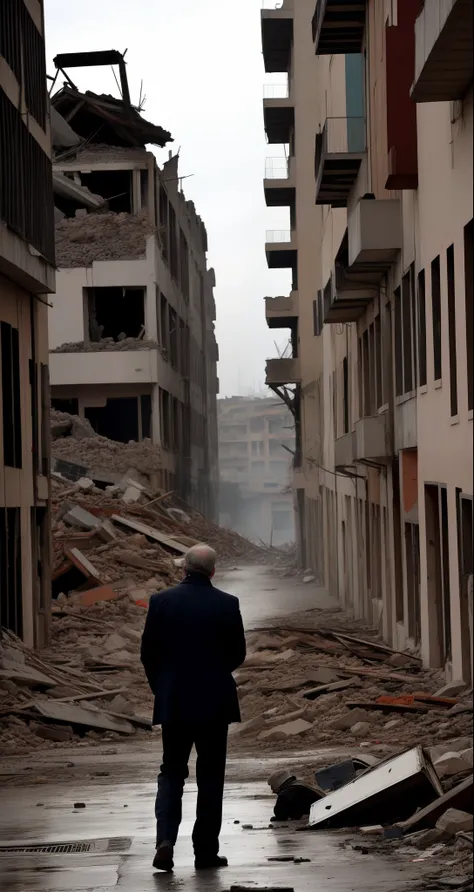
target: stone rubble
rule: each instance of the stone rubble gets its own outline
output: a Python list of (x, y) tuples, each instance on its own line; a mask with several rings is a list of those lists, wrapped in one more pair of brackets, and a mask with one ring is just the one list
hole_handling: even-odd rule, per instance
[(143, 211), (137, 214), (117, 213), (100, 210), (96, 212), (83, 214), (72, 218), (64, 218), (56, 224), (56, 263), (59, 268), (91, 267), (97, 261), (134, 260), (145, 256), (147, 238), (156, 232), (156, 227), (152, 226), (147, 212)]

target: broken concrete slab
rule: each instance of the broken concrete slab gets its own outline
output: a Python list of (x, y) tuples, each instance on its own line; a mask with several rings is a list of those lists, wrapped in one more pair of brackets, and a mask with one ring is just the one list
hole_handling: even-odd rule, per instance
[(114, 718), (107, 713), (96, 711), (72, 704), (49, 700), (34, 701), (33, 710), (54, 723), (64, 724), (88, 730), (113, 731), (128, 736), (134, 732), (133, 726), (126, 720)]
[(122, 636), (117, 633), (113, 633), (105, 641), (102, 646), (102, 651), (107, 654), (111, 654), (111, 653), (126, 649), (128, 642)]
[(420, 809), (442, 795), (442, 788), (431, 763), (420, 745), (403, 753), (376, 766), (346, 786), (332, 793), (312, 806), (309, 824), (313, 827), (351, 827), (367, 824), (373, 824), (375, 816), (381, 824), (403, 820), (413, 809), (415, 803)]
[(473, 814), (454, 808), (450, 808), (436, 821), (436, 829), (447, 833), (452, 836), (461, 831), (467, 832), (472, 830), (474, 821)]
[(437, 759), (434, 764), (438, 775), (441, 779), (453, 776), (472, 769), (473, 765), (473, 757), (472, 759), (473, 750), (471, 749), (459, 753), (451, 751), (444, 754)]
[(158, 542), (167, 548), (180, 554), (186, 554), (189, 549), (169, 536), (165, 533), (160, 531), (155, 528), (139, 522), (113, 514), (111, 520), (115, 523), (133, 530), (146, 536), (146, 537)]
[(0, 670), (0, 679), (7, 679), (13, 682), (20, 687), (26, 687), (34, 689), (46, 689), (55, 687), (58, 683), (41, 672), (26, 665), (19, 664), (15, 665), (9, 664)]
[(329, 723), (329, 727), (335, 730), (348, 730), (355, 724), (358, 722), (364, 722), (368, 720), (369, 716), (368, 712), (361, 708), (356, 708), (334, 719)]
[[(472, 743), (472, 738), (468, 737), (458, 737), (460, 738), (455, 738), (446, 743), (433, 746), (428, 748), (428, 752), (433, 763), (434, 763), (443, 755), (450, 752), (459, 753), (471, 747)], [(386, 724), (384, 728), (388, 728)]]
[(133, 485), (128, 485), (122, 495), (122, 501), (126, 504), (132, 504), (138, 502), (142, 494), (142, 490), (137, 487)]
[(306, 675), (307, 680), (315, 683), (315, 685), (324, 686), (339, 682), (341, 679), (341, 675), (333, 669), (326, 667), (321, 667), (311, 671)]
[(242, 735), (248, 732), (262, 730), (265, 726), (265, 720), (262, 716), (258, 716), (243, 722), (231, 725), (229, 731), (229, 736)]
[(258, 738), (260, 740), (277, 739), (283, 739), (294, 736), (299, 736), (312, 728), (312, 724), (303, 719), (299, 719), (279, 725), (261, 733)]
[(82, 508), (78, 505), (74, 505), (63, 515), (63, 520), (70, 525), (86, 531), (98, 530), (102, 522), (95, 516), (88, 511)]
[(112, 522), (108, 519), (104, 519), (98, 529), (97, 534), (104, 542), (108, 543), (114, 541), (118, 539), (118, 535), (116, 530)]
[(349, 678), (351, 679), (340, 680), (326, 684), (323, 684), (317, 687), (311, 689), (304, 692), (303, 697), (309, 700), (314, 700), (321, 696), (342, 690), (357, 684), (357, 680), (354, 678)]
[(62, 726), (49, 725), (32, 722), (29, 727), (38, 738), (55, 742), (67, 742), (73, 739), (74, 733), (72, 727), (66, 725)]
[(89, 587), (102, 582), (98, 571), (78, 548), (72, 548), (70, 549), (66, 549), (65, 553), (71, 562), (83, 575)]
[(416, 812), (410, 817), (400, 824), (404, 831), (408, 832), (416, 828), (422, 829), (427, 828), (434, 827), (439, 817), (450, 807), (468, 811), (472, 808), (472, 798), (474, 786), (474, 780), (472, 775), (448, 792), (442, 795), (424, 808)]
[(443, 687), (435, 693), (435, 697), (455, 697), (466, 689), (467, 685), (462, 679), (458, 679), (450, 682)]

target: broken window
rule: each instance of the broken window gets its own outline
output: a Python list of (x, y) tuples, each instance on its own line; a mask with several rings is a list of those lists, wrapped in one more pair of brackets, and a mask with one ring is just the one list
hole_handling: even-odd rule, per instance
[(152, 439), (152, 408), (151, 395), (147, 394), (142, 394), (140, 398), (140, 428), (141, 439)]
[(90, 422), (94, 430), (100, 435), (116, 441), (126, 443), (139, 440), (139, 406), (137, 397), (107, 399), (105, 407), (86, 407), (84, 411), (85, 416)]
[(145, 324), (145, 288), (109, 287), (85, 288), (88, 316), (90, 341), (97, 342), (106, 338), (112, 338), (116, 341), (124, 340), (126, 337), (137, 338), (144, 336)]
[(7, 628), (21, 638), (23, 631), (22, 602), (22, 567), (21, 538), (21, 509), (16, 507), (0, 508), (0, 626)]
[(81, 173), (80, 177), (82, 185), (89, 189), (92, 193), (100, 196), (107, 200), (109, 210), (116, 213), (132, 213), (133, 209), (133, 202), (132, 171), (128, 170), (102, 170), (88, 173)]
[(6, 467), (22, 468), (22, 439), (20, 385), (19, 336), (19, 330), (5, 322), (0, 322), (1, 377), (3, 412), (3, 435), (4, 463)]

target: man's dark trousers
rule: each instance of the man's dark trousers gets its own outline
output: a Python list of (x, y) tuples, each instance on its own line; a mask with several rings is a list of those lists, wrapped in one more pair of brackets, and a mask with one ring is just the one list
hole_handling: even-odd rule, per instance
[(166, 841), (175, 845), (182, 817), (182, 798), (185, 780), (188, 776), (188, 764), (193, 744), (196, 749), (197, 756), (196, 771), (198, 790), (196, 820), (193, 832), (193, 844), (196, 857), (206, 860), (214, 858), (219, 853), (219, 837), (222, 820), (222, 805), (225, 774), (228, 725), (222, 722), (207, 723), (170, 723), (162, 725), (163, 761), (159, 777), (155, 809), (157, 825), (157, 845)]

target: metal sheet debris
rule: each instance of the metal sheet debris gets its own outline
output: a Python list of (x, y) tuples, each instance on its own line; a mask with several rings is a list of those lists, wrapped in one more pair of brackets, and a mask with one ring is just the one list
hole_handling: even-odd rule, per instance
[(382, 763), (344, 787), (334, 792), (312, 806), (309, 824), (313, 827), (331, 826), (336, 827), (352, 827), (365, 824), (373, 824), (376, 817), (378, 823), (388, 823), (403, 820), (408, 817), (418, 808), (423, 808), (444, 793), (433, 766), (421, 746), (418, 746)]
[(111, 518), (113, 522), (123, 526), (129, 527), (137, 532), (141, 533), (147, 537), (155, 540), (166, 547), (178, 553), (183, 554), (187, 553), (188, 548), (166, 534), (160, 531), (155, 528), (131, 519), (114, 514)]

